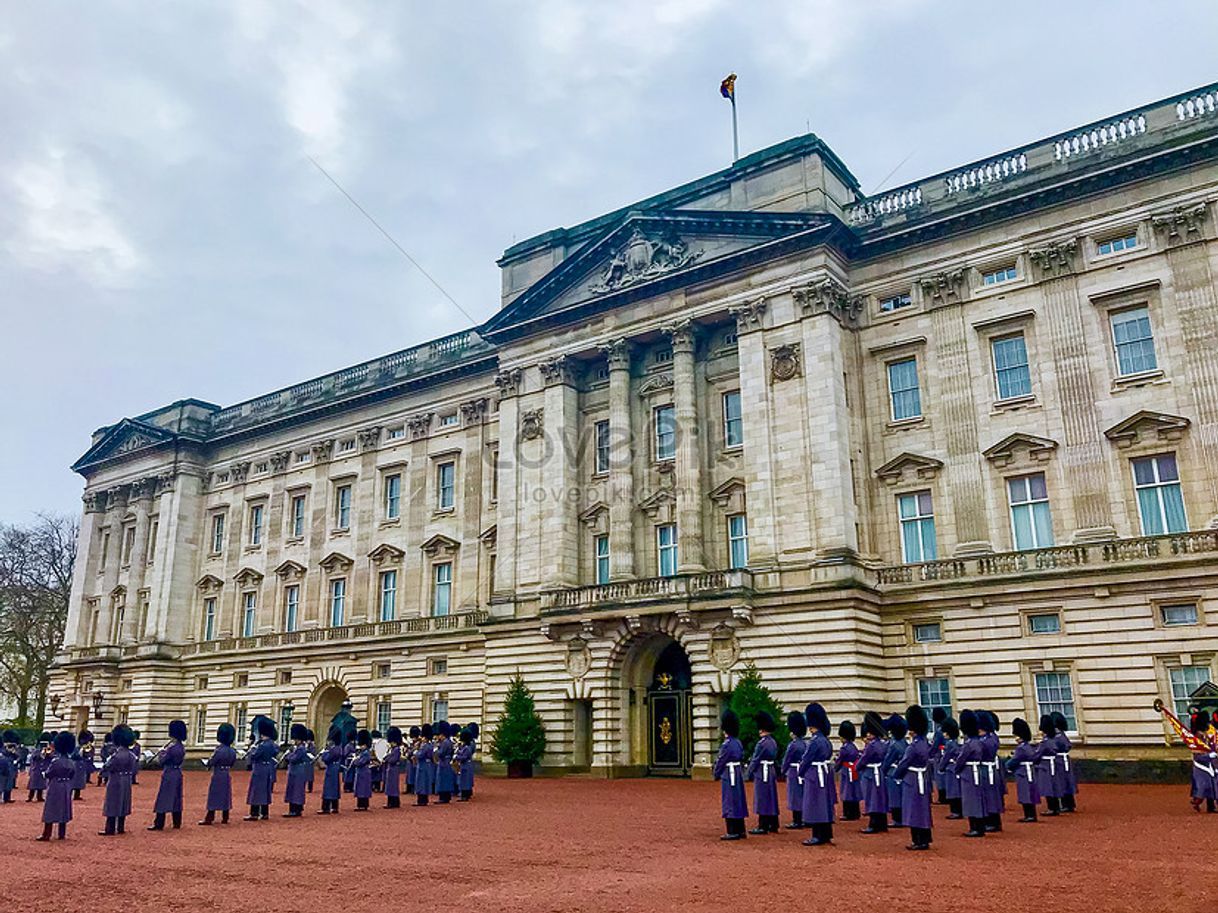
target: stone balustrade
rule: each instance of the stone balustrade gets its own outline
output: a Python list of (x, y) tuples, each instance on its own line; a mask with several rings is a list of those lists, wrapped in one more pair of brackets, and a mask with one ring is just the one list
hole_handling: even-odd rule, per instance
[(738, 569), (726, 571), (711, 571), (662, 577), (641, 578), (605, 584), (552, 590), (543, 594), (543, 612), (567, 612), (609, 608), (619, 605), (693, 598), (707, 598), (751, 591), (753, 587), (752, 574), (746, 570)]

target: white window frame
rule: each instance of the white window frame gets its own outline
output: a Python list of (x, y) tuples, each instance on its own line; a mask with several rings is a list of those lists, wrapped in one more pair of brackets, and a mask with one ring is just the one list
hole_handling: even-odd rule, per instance
[[(903, 563), (908, 564), (922, 563), (937, 560), (937, 545), (938, 539), (935, 521), (933, 492), (928, 489), (921, 489), (916, 491), (900, 493), (896, 496), (898, 511), (898, 529)], [(905, 528), (908, 523), (917, 524), (919, 548), (919, 556), (910, 555), (906, 546)], [(913, 498), (915, 513), (908, 517), (902, 516), (902, 498)], [(930, 513), (922, 514), (920, 495), (925, 493), (930, 499)], [(927, 554), (926, 530), (925, 521), (929, 520), (933, 541), (930, 550), (932, 554)]]
[[(728, 543), (729, 569), (745, 569), (748, 565), (748, 536), (747, 515), (743, 513), (729, 515), (726, 519)], [(737, 555), (737, 548), (742, 550), (741, 554)]]
[(217, 629), (216, 625), (217, 619), (217, 598), (213, 596), (209, 596), (204, 599), (203, 611), (203, 641), (212, 641), (216, 639)]
[(1102, 257), (1139, 248), (1141, 244), (1136, 229), (1126, 232), (1108, 236), (1096, 241), (1096, 255)]
[(611, 428), (609, 420), (597, 420), (594, 425), (594, 474), (604, 474), (610, 471)]
[[(1033, 395), (1031, 369), (1026, 334), (1020, 330), (1015, 332), (1007, 333), (990, 338), (990, 350), (994, 384), (995, 397), (998, 402), (1005, 402), (1027, 398)], [(998, 347), (1002, 344), (1011, 342), (1017, 340), (1021, 343), (1023, 355), (1023, 363), (1000, 367), (998, 360)], [(1003, 378), (1010, 375), (1022, 369), (1025, 388), (1017, 392), (1003, 392)]]
[(291, 494), (289, 505), (291, 538), (303, 538), (305, 529), (307, 506), (306, 496), (302, 493)]
[(378, 619), (383, 622), (396, 620), (396, 601), (398, 574), (396, 569), (390, 569), (381, 572), (379, 576)]
[[(1186, 627), (1199, 625), (1201, 618), (1200, 612), (1196, 601), (1181, 600), (1180, 601), (1164, 602), (1159, 604), (1158, 608), (1160, 624), (1164, 627)], [(1192, 620), (1178, 621), (1168, 621), (1168, 609), (1181, 609), (1184, 608), (1192, 609)]]
[[(1012, 544), (1016, 550), (1032, 550), (1053, 547), (1055, 543), (1055, 537), (1053, 532), (1051, 503), (1048, 494), (1047, 478), (1044, 473), (1030, 473), (1022, 475), (1004, 478), (1008, 501), (1008, 513), (1012, 534)], [(1023, 510), (1028, 514), (1032, 543), (1025, 545), (1020, 544), (1016, 519), (1017, 512)], [(1037, 507), (1042, 504), (1049, 515), (1049, 541), (1041, 543), (1037, 525), (1035, 521)], [(1045, 485), (1045, 497), (1036, 499), (1032, 493), (1032, 478), (1041, 477)], [(1011, 485), (1014, 481), (1022, 483), (1023, 494), (1027, 500), (1015, 502)]]
[[(1132, 459), (1129, 464), (1134, 486), (1135, 501), (1142, 535), (1162, 535), (1187, 532), (1189, 528), (1187, 506), (1183, 498), (1183, 490), (1178, 455), (1173, 452)], [(1181, 507), (1184, 518), (1184, 526), (1178, 530), (1170, 529), (1163, 491), (1170, 487), (1175, 487), (1180, 491)], [(1162, 533), (1148, 532), (1146, 518), (1142, 511), (1142, 502), (1138, 495), (1143, 490), (1154, 491), (1156, 504), (1158, 509), (1158, 519), (1162, 528)], [(1176, 464), (1176, 480), (1162, 481), (1159, 460), (1170, 456)], [(1152, 466), (1154, 481), (1144, 484), (1138, 483), (1136, 465), (1146, 463)]]
[[(930, 620), (912, 621), (910, 625), (910, 636), (913, 643), (918, 644), (940, 643), (944, 641), (943, 630), (943, 624), (941, 620), (931, 619)], [(935, 631), (935, 636), (920, 636), (920, 630), (925, 630), (929, 632), (932, 627)]]
[[(937, 675), (933, 676), (920, 677), (915, 680), (918, 703), (929, 712), (938, 707), (943, 707), (950, 717), (952, 714), (952, 690), (950, 677), (944, 675)], [(931, 698), (939, 698), (946, 696), (947, 704), (943, 704), (941, 700), (932, 700)]]
[(339, 577), (330, 579), (329, 595), (330, 599), (329, 623), (331, 627), (341, 627), (346, 623), (345, 606), (347, 581), (345, 577)]
[(212, 514), (211, 545), (211, 554), (216, 555), (223, 553), (226, 518), (226, 514), (222, 512)]
[[(1068, 731), (1074, 732), (1078, 731), (1077, 714), (1077, 701), (1075, 697), (1070, 673), (1066, 671), (1034, 671), (1032, 683), (1037, 709), (1037, 717), (1059, 710), (1066, 716), (1068, 723)], [(1048, 684), (1042, 691), (1042, 677), (1054, 676), (1058, 686), (1064, 681), (1066, 688), (1065, 693), (1059, 689), (1056, 695), (1050, 692)], [(1068, 699), (1062, 700), (1051, 700), (1055, 696), (1060, 698), (1064, 695)], [(1068, 707), (1069, 711), (1062, 708)]]
[[(890, 417), (893, 422), (909, 422), (923, 418), (924, 414), (921, 399), (921, 389), (919, 360), (915, 354), (886, 362), (885, 366), (889, 397)], [(894, 387), (893, 369), (909, 364), (913, 364), (913, 377), (915, 382), (912, 387), (898, 389)], [(903, 415), (898, 415), (897, 403), (899, 397), (906, 397), (912, 393), (916, 404), (916, 411)]]
[[(1187, 713), (1190, 702), (1190, 694), (1200, 685), (1210, 680), (1213, 671), (1208, 664), (1194, 664), (1186, 666), (1175, 665), (1168, 668), (1168, 682), (1174, 711), (1177, 717), (1187, 724)], [(1201, 680), (1191, 685), (1185, 681), (1185, 672), (1191, 672), (1200, 669)]]
[(452, 614), (453, 562), (447, 561), (434, 563), (432, 573), (432, 616), (437, 617), (444, 617)]
[[(1134, 377), (1159, 371), (1160, 367), (1153, 323), (1150, 314), (1150, 307), (1148, 303), (1141, 303), (1128, 307), (1116, 308), (1108, 313), (1109, 332), (1116, 372), (1119, 378)], [(1149, 335), (1124, 342), (1117, 342), (1117, 322), (1128, 323), (1133, 321), (1120, 319), (1132, 316), (1144, 315)], [(1122, 362), (1122, 347), (1129, 348), (1136, 345), (1140, 348), (1138, 358), (1143, 358), (1143, 343), (1149, 342), (1150, 355), (1152, 363), (1149, 367), (1137, 367), (1133, 370), (1126, 370)]]
[[(744, 446), (744, 431), (741, 393), (739, 389), (725, 392), (722, 396), (722, 409), (724, 426), (724, 448), (729, 449)], [(734, 401), (736, 414), (732, 416), (731, 405)], [(735, 431), (733, 435), (733, 427), (735, 427)]]
[(392, 725), (392, 703), (388, 701), (378, 701), (376, 705), (376, 728), (383, 733)]
[(609, 583), (610, 573), (610, 538), (608, 534), (599, 534), (594, 537), (595, 580), (597, 585), (604, 585)]
[[(1028, 634), (1032, 636), (1055, 636), (1062, 634), (1062, 622), (1061, 613), (1056, 611), (1036, 611), (1027, 613), (1027, 626)], [(1054, 630), (1036, 630), (1034, 620), (1038, 618), (1050, 618), (1054, 619), (1056, 626)]]
[(257, 629), (257, 590), (247, 590), (242, 593), (242, 632), (241, 636), (246, 638), (255, 636)]
[(1015, 281), (1019, 276), (1017, 263), (1011, 263), (981, 271), (981, 284), (983, 288), (996, 286)]
[(402, 473), (397, 472), (385, 475), (384, 480), (384, 519), (389, 520), (400, 519)]
[(285, 587), (284, 600), (285, 611), (284, 620), (284, 630), (289, 633), (297, 631), (299, 627), (299, 606), (300, 584), (292, 584)]
[(265, 513), (263, 504), (259, 503), (250, 505), (249, 512), (250, 523), (249, 538), (249, 545), (253, 547), (258, 547), (262, 545), (263, 539), (263, 528)]
[(447, 460), (436, 465), (437, 509), (443, 511), (455, 509), (456, 462), (451, 460)]
[[(667, 462), (675, 459), (677, 448), (676, 434), (677, 428), (675, 413), (675, 404), (667, 403), (652, 407), (652, 417), (654, 457), (654, 462)], [(661, 422), (664, 415), (671, 415), (671, 420), (666, 427), (662, 427)]]
[(657, 577), (671, 577), (677, 575), (679, 564), (679, 544), (677, 524), (662, 524), (656, 527), (657, 567)]
[(351, 526), (351, 510), (353, 491), (351, 483), (343, 483), (335, 486), (335, 529), (340, 530), (349, 530)]

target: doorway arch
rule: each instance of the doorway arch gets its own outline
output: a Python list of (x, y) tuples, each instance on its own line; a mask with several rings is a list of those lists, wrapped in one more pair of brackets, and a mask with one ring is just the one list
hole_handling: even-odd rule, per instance
[(349, 699), (348, 691), (336, 681), (322, 682), (314, 691), (309, 702), (309, 725), (319, 740), (324, 741), (332, 720), (341, 708), (343, 703)]
[(688, 776), (693, 765), (692, 672), (690, 658), (684, 646), (672, 636), (657, 632), (639, 638), (627, 648), (622, 661), (622, 678), (626, 748), (630, 766), (654, 776)]

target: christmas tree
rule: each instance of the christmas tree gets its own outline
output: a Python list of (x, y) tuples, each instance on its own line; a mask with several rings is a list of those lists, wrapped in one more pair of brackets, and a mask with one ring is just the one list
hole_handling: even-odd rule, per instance
[(534, 764), (541, 758), (545, 748), (545, 735), (542, 721), (535, 708), (534, 698), (518, 672), (509, 685), (502, 714), (490, 742), (490, 751), (496, 761), (507, 764), (522, 763)]
[(737, 714), (740, 721), (740, 738), (743, 744), (746, 758), (751, 757), (758, 738), (756, 715), (759, 711), (766, 711), (774, 718), (776, 730), (773, 735), (778, 744), (778, 759), (782, 758), (786, 746), (791, 737), (785, 723), (786, 715), (762, 682), (760, 673), (751, 661), (746, 666), (730, 695), (728, 707)]

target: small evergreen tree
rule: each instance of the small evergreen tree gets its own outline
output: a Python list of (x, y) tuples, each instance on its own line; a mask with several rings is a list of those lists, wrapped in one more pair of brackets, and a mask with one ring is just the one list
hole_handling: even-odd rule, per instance
[(756, 714), (763, 709), (775, 719), (776, 729), (773, 735), (778, 745), (778, 757), (780, 761), (791, 736), (785, 724), (786, 715), (762, 682), (760, 672), (751, 661), (746, 666), (729, 697), (728, 707), (736, 713), (740, 721), (740, 738), (743, 744), (746, 758), (751, 756), (759, 736), (756, 721)]
[(545, 747), (545, 735), (542, 721), (535, 708), (534, 699), (518, 671), (511, 681), (506, 696), (504, 708), (490, 742), (490, 751), (496, 761), (504, 764), (522, 762), (537, 763), (543, 755)]

